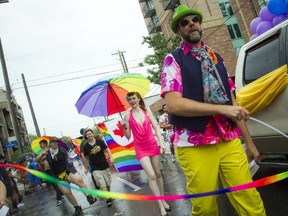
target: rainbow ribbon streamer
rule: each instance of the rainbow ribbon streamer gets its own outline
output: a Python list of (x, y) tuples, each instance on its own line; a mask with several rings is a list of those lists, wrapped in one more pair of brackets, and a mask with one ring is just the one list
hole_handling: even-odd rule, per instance
[(32, 174), (47, 181), (58, 184), (62, 186), (84, 192), (85, 193), (104, 198), (109, 198), (129, 200), (143, 201), (162, 200), (176, 200), (196, 198), (233, 192), (238, 191), (254, 188), (262, 187), (282, 180), (288, 177), (288, 171), (284, 172), (271, 176), (267, 177), (251, 182), (219, 190), (201, 193), (196, 194), (170, 195), (160, 196), (148, 195), (128, 194), (118, 193), (96, 190), (87, 189), (76, 187), (65, 182), (59, 180), (46, 174), (36, 170), (32, 170), (22, 166), (9, 164), (0, 164), (0, 168), (7, 166), (12, 167), (18, 169), (27, 171)]

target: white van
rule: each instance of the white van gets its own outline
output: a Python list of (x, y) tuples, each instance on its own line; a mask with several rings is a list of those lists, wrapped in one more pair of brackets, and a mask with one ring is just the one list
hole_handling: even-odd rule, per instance
[[(243, 46), (240, 51), (236, 68), (235, 79), (236, 88), (239, 89), (255, 80), (280, 67), (288, 63), (288, 19)], [(266, 124), (251, 120), (247, 121), (248, 128), (253, 140), (263, 159), (260, 160), (259, 164), (263, 166), (282, 167), (288, 168), (288, 139), (268, 126), (275, 128), (287, 135), (288, 133), (288, 87), (286, 87), (280, 95), (267, 107), (261, 111), (250, 116)]]

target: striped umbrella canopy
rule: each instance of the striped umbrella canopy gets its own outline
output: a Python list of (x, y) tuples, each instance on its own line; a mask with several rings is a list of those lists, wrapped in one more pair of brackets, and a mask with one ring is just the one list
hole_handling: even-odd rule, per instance
[(122, 118), (121, 113), (130, 107), (126, 100), (126, 96), (128, 92), (137, 92), (143, 97), (147, 94), (150, 89), (150, 81), (141, 74), (133, 73), (127, 73), (129, 74), (112, 75), (103, 77), (94, 83), (85, 90), (81, 95), (75, 105), (79, 114), (82, 114), (91, 117), (105, 116), (109, 116), (118, 112)]
[[(39, 142), (44, 139), (48, 142), (48, 146), (50, 146), (50, 138), (53, 136), (41, 136), (36, 138), (32, 141), (31, 146), (31, 147), (35, 154), (40, 155), (43, 150), (43, 149), (40, 148)], [(57, 140), (58, 144), (59, 145), (68, 151), (69, 149), (69, 148), (66, 144), (66, 143), (59, 139)]]

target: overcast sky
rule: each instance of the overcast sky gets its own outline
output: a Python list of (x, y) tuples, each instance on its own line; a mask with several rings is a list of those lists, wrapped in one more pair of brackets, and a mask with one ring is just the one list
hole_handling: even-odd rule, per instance
[[(137, 0), (106, 0), (102, 1), (96, 0), (10, 0), (9, 3), (0, 4), (0, 35), (4, 51), (11, 87), (18, 103), (22, 107), (27, 128), (30, 135), (36, 133), (22, 81), (21, 74), (24, 74), (41, 134), (60, 136), (68, 136), (77, 137), (81, 127), (92, 127), (94, 122), (100, 119), (94, 119), (78, 114), (74, 105), (82, 92), (104, 74), (122, 73), (122, 68), (118, 55), (111, 55), (119, 51), (125, 51), (124, 55), (130, 72), (145, 74), (146, 68), (137, 68), (138, 63), (143, 61), (144, 57), (153, 52), (147, 45), (142, 45), (142, 36), (148, 35), (139, 4)], [(2, 70), (0, 76), (0, 88), (5, 88)]]

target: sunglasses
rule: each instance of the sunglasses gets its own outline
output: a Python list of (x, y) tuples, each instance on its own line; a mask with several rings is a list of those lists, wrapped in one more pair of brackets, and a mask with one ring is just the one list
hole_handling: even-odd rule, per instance
[(198, 15), (192, 15), (188, 18), (184, 18), (179, 21), (180, 25), (183, 27), (187, 26), (191, 20), (193, 23), (197, 23), (200, 22), (200, 19)]

